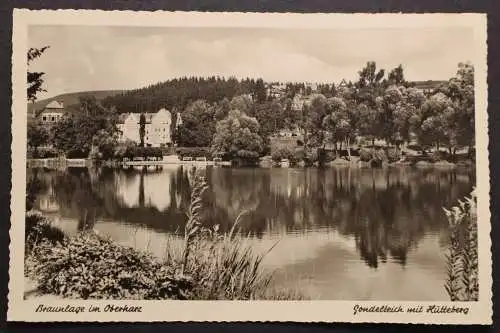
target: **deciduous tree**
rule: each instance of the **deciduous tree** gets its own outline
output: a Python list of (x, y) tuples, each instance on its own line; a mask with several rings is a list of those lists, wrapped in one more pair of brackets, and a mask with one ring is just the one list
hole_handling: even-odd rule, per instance
[(215, 108), (210, 105), (204, 100), (197, 100), (189, 105), (182, 114), (183, 123), (179, 128), (177, 132), (177, 141), (179, 146), (190, 147), (209, 147), (215, 130)]
[(38, 147), (48, 143), (49, 139), (49, 133), (43, 125), (38, 122), (29, 122), (27, 128), (27, 140), (28, 146), (34, 150), (34, 155), (36, 156), (38, 151)]
[(221, 155), (233, 159), (241, 159), (247, 161), (251, 161), (257, 159), (263, 150), (263, 141), (259, 133), (259, 124), (256, 118), (250, 117), (239, 110), (231, 110), (226, 118), (218, 122), (212, 144), (211, 150), (214, 155)]
[(68, 157), (87, 158), (93, 145), (94, 136), (101, 130), (106, 132), (109, 137), (113, 137), (117, 131), (116, 122), (117, 124), (117, 117), (116, 110), (104, 108), (101, 104), (97, 102), (95, 98), (81, 98), (79, 110), (72, 114), (69, 114), (54, 126), (53, 133), (54, 146), (61, 151), (65, 153)]
[[(46, 90), (42, 88), (43, 83), (44, 81), (43, 76), (46, 74), (43, 72), (35, 72), (27, 71), (27, 85), (28, 83), (27, 92), (27, 97), (28, 101), (34, 102), (37, 98), (37, 94), (40, 92), (45, 92)], [(27, 53), (27, 61), (29, 66), (32, 61), (40, 57), (50, 46), (45, 46), (41, 48), (30, 48)]]

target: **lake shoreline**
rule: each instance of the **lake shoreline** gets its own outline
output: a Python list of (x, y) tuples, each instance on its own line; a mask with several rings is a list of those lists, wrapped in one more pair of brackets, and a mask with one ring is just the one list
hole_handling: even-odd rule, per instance
[[(444, 161), (433, 162), (421, 161), (414, 163), (401, 161), (395, 162), (383, 162), (379, 165), (373, 166), (371, 161), (366, 162), (355, 159), (350, 161), (338, 158), (334, 160), (320, 165), (316, 162), (312, 165), (306, 166), (303, 162), (295, 163), (283, 166), (279, 163), (262, 159), (257, 165), (247, 166), (242, 167), (273, 168), (289, 168), (296, 169), (319, 168), (370, 168), (374, 169), (389, 168), (453, 169), (457, 168), (464, 169), (475, 169), (475, 164), (470, 160), (466, 160), (455, 163)], [(27, 159), (27, 168), (48, 167), (89, 167), (97, 165), (112, 167), (159, 166), (167, 165), (176, 166), (211, 166), (222, 167), (241, 168), (241, 166), (234, 165), (229, 161), (218, 162), (210, 161), (171, 161), (167, 160), (151, 161), (133, 161), (121, 162), (99, 161), (88, 159), (66, 159), (49, 158), (45, 159)]]

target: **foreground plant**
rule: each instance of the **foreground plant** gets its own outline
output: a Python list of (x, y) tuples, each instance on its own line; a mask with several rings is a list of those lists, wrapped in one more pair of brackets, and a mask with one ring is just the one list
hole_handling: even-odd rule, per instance
[(272, 248), (261, 254), (255, 254), (247, 238), (241, 236), (237, 230), (246, 211), (239, 214), (229, 232), (220, 235), (218, 224), (212, 227), (204, 226), (200, 218), (203, 207), (203, 195), (208, 187), (204, 176), (196, 175), (194, 169), (190, 172), (193, 185), (190, 208), (188, 214), (188, 221), (185, 228), (184, 249), (182, 260), (182, 273), (188, 275), (196, 282), (194, 292), (198, 299), (252, 299), (258, 297), (269, 286), (272, 276), (270, 272), (266, 272), (261, 268), (264, 257)]
[(447, 278), (445, 283), (445, 287), (451, 301), (477, 301), (479, 289), (478, 278), (478, 250), (477, 227), (477, 199), (474, 191), (470, 197), (466, 197), (464, 201), (459, 201), (459, 204), (450, 210), (444, 209), (450, 225), (451, 230), (450, 237), (450, 247), (446, 254), (447, 264)]

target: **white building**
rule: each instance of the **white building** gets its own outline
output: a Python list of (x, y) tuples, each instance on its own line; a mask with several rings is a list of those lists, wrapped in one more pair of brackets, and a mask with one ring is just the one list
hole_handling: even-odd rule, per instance
[[(145, 119), (145, 127), (144, 142), (145, 146), (159, 147), (163, 146), (167, 146), (171, 144), (171, 126), (172, 120), (171, 113), (167, 110), (162, 108), (157, 113), (144, 113)], [(121, 116), (119, 120), (118, 127), (121, 132), (121, 137), (119, 138), (123, 141), (130, 140), (140, 144), (140, 121), (141, 113), (128, 113)]]
[(45, 107), (39, 115), (39, 118), (43, 124), (50, 125), (54, 124), (60, 121), (64, 115), (65, 111), (64, 108), (63, 103), (54, 100), (45, 106)]

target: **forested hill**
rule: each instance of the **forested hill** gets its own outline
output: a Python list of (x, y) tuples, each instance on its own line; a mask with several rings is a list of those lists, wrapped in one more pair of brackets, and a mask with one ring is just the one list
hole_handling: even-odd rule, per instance
[[(66, 109), (78, 111), (79, 100), (83, 97), (95, 97), (97, 101), (101, 101), (104, 106), (108, 107), (115, 106), (119, 113), (136, 112), (153, 112), (163, 107), (172, 110), (183, 110), (192, 102), (202, 99), (211, 104), (218, 102), (225, 98), (231, 99), (235, 96), (246, 94), (251, 94), (257, 102), (264, 102), (267, 97), (266, 87), (268, 83), (260, 79), (248, 79), (239, 80), (235, 78), (223, 78), (214, 76), (205, 78), (193, 77), (186, 77), (173, 79), (137, 89), (123, 91), (123, 90), (89, 91), (64, 94), (28, 104), (29, 116), (34, 111), (40, 111), (49, 103), (54, 100), (63, 103)], [(445, 81), (423, 81), (421, 82), (410, 82), (410, 84), (423, 89), (431, 89), (435, 88)], [(304, 88), (304, 83), (287, 83), (286, 91), (292, 94)], [(326, 84), (317, 86), (320, 93), (335, 91), (335, 87)]]
[(250, 79), (238, 80), (235, 78), (230, 78), (210, 77), (206, 78), (190, 77), (178, 78), (137, 89), (124, 92), (104, 99), (102, 104), (108, 107), (115, 106), (119, 113), (134, 112), (149, 112), (164, 107), (171, 110), (176, 109), (182, 110), (190, 103), (202, 99), (209, 103), (213, 103), (221, 100), (226, 97), (230, 99), (235, 96), (245, 94), (251, 94), (258, 100), (264, 101), (266, 97), (266, 90), (265, 85), (262, 79)]
[[(266, 86), (270, 83), (279, 83), (277, 82), (265, 82), (261, 79), (248, 79), (239, 80), (235, 78), (224, 78), (212, 76), (207, 78), (189, 77), (177, 78), (138, 89), (126, 91), (103, 99), (103, 105), (107, 107), (115, 106), (119, 113), (134, 112), (151, 112), (160, 108), (164, 107), (170, 110), (183, 110), (192, 102), (202, 99), (211, 104), (218, 102), (225, 98), (231, 99), (235, 96), (246, 94), (251, 94), (254, 98), (256, 102), (264, 102), (268, 96), (266, 94)], [(436, 88), (445, 81), (425, 81), (421, 82), (409, 82), (411, 85), (420, 86), (424, 89), (431, 89)], [(305, 87), (304, 83), (286, 83), (286, 92), (296, 92)], [(327, 84), (318, 85), (318, 92), (323, 93), (323, 89), (329, 92), (335, 90), (335, 87)]]

